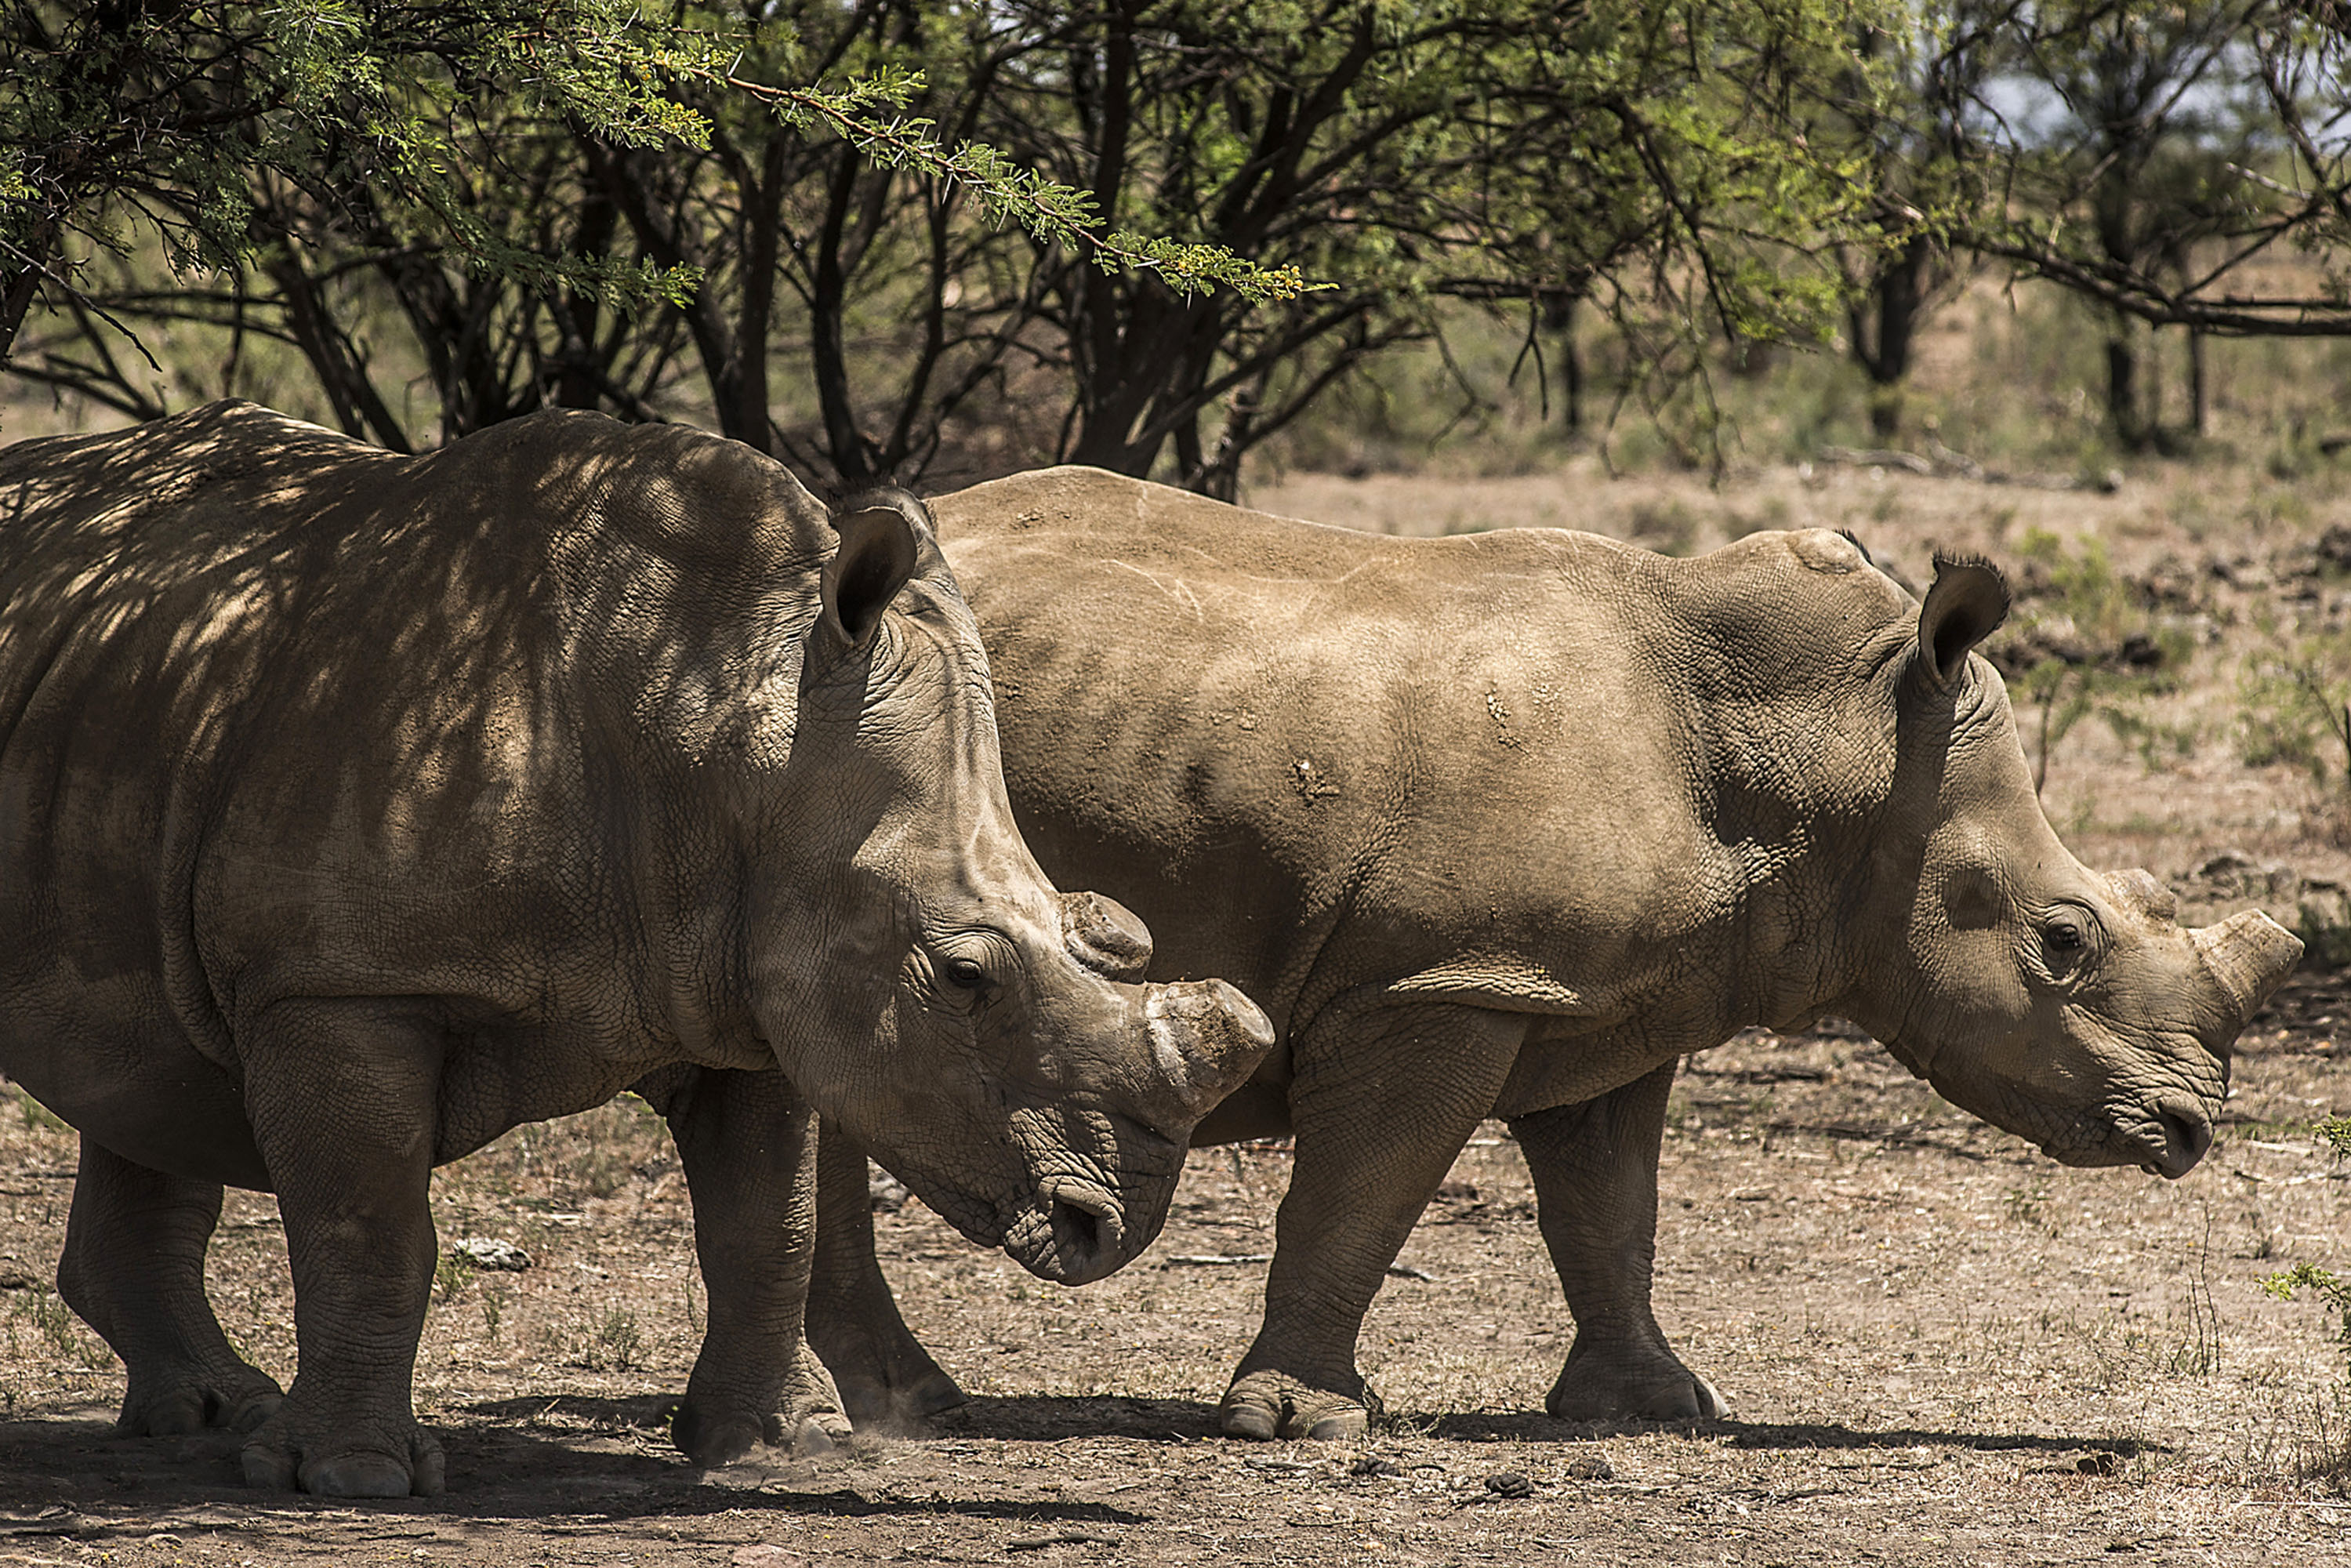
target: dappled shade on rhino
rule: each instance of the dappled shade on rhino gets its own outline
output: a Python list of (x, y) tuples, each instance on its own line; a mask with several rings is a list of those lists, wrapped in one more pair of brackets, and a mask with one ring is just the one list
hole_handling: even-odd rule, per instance
[[(1146, 1246), (1162, 1221), (1192, 1123), (1247, 1076), (1272, 1040), (1265, 1017), (1220, 980), (1139, 985), (1151, 949), (1141, 924), (1104, 898), (1056, 893), (1027, 852), (1003, 793), (987, 668), (974, 626), (916, 502), (884, 493), (826, 511), (779, 465), (732, 442), (559, 413), (511, 423), (423, 458), (398, 458), (252, 405), (222, 404), (120, 434), (20, 444), (0, 464), (0, 1068), (82, 1133), (82, 1166), (58, 1278), (61, 1292), (124, 1359), (127, 1430), (254, 1427), (244, 1458), (255, 1481), (362, 1496), (437, 1490), (444, 1461), (412, 1414), (409, 1384), (435, 1260), (428, 1174), (519, 1123), (582, 1110), (637, 1084), (675, 1130), (694, 1198), (714, 1337), (747, 1333), (758, 1348), (697, 1362), (674, 1431), (695, 1458), (723, 1461), (803, 1419), (839, 1424), (830, 1384), (799, 1343), (812, 1218), (813, 1107), (857, 1134), (963, 1232), (1057, 1280), (1098, 1277)], [(202, 1266), (225, 1182), (277, 1192), (294, 1272), (299, 1369), (289, 1393), (233, 1353), (204, 1300)]]
[[(1155, 972), (1228, 974), (1269, 1009), (1282, 1040), (1254, 1077), (1199, 1125), (1196, 1143), (1295, 1132), (1294, 1177), (1280, 1212), (1263, 1325), (1223, 1403), (1226, 1430), (1256, 1437), (1360, 1434), (1371, 1397), (1354, 1364), (1355, 1338), (1384, 1270), (1480, 1117), (1508, 1118), (1534, 1176), (1542, 1231), (1579, 1329), (1548, 1407), (1573, 1418), (1715, 1416), (1724, 1402), (1668, 1348), (1650, 1308), (1659, 1142), (1676, 1061), (1755, 1023), (1789, 1030), (1827, 1013), (1855, 1019), (1947, 1097), (2075, 1166), (2133, 1165), (2178, 1177), (2209, 1149), (2237, 1033), (2299, 957), (2300, 943), (2255, 911), (2191, 932), (2146, 873), (2098, 875), (2067, 853), (2039, 809), (1999, 674), (1971, 651), (2005, 616), (2007, 590), (1985, 563), (1943, 561), (1922, 605), (1834, 532), (1761, 532), (1698, 559), (1673, 559), (1572, 531), (1523, 529), (1416, 541), (1261, 516), (1092, 469), (1021, 475), (934, 500), (942, 537), (991, 647), (1012, 803), (1043, 864), (1136, 908), (1159, 937)], [(859, 1418), (938, 1409), (960, 1394), (904, 1330), (872, 1260), (860, 1163), (827, 1140), (824, 1214), (808, 1329)]]

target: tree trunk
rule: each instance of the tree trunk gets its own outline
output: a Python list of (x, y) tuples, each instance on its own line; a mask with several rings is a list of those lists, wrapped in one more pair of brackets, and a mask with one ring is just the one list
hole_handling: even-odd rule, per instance
[(2138, 359), (2126, 326), (2119, 325), (2111, 329), (2105, 347), (2107, 374), (2106, 402), (2110, 423), (2117, 439), (2126, 450), (2136, 452), (2145, 448), (2148, 434), (2141, 414), (2137, 382)]
[(869, 486), (882, 479), (878, 447), (858, 424), (847, 363), (845, 317), (847, 277), (842, 257), (864, 156), (853, 145), (843, 142), (831, 173), (825, 212), (815, 244), (809, 307), (811, 365), (829, 456), (839, 477), (852, 488)]
[[(603, 308), (593, 290), (572, 289), (553, 313), (560, 337), (552, 390), (555, 406), (570, 409), (593, 410), (601, 400), (604, 380), (596, 350)], [(606, 192), (593, 184), (583, 193), (575, 248), (580, 255), (601, 256), (610, 254), (619, 214)]]
[(1916, 236), (1873, 278), (1867, 306), (1855, 308), (1850, 316), (1852, 354), (1873, 382), (1870, 410), (1873, 434), (1882, 442), (1899, 433), (1903, 402), (1900, 387), (1907, 376), (1925, 294), (1924, 278), (1930, 254), (1928, 241)]
[(1568, 432), (1580, 434), (1583, 428), (1583, 371), (1574, 329), (1580, 298), (1570, 294), (1558, 298), (1546, 308), (1545, 325), (1557, 338), (1564, 395), (1563, 421)]
[(2200, 329), (2190, 328), (2188, 334), (2189, 354), (2189, 371), (2191, 430), (2194, 436), (2200, 439), (2208, 435), (2209, 404), (2209, 390), (2207, 375), (2206, 336)]
[(307, 273), (291, 246), (266, 268), (278, 286), (290, 332), (334, 409), (337, 421), (348, 435), (374, 442), (391, 451), (407, 455), (414, 449), (395, 417), (382, 401), (322, 297), (318, 283)]
[(33, 301), (37, 296), (42, 277), (40, 267), (29, 265), (16, 272), (0, 274), (5, 284), (0, 287), (0, 371), (4, 371), (11, 360), (14, 340)]

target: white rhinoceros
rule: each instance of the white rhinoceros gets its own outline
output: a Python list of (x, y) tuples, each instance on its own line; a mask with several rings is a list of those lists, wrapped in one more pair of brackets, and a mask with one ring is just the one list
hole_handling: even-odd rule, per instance
[[(831, 1391), (799, 1352), (814, 1197), (811, 1105), (852, 1129), (960, 1229), (1054, 1280), (1093, 1279), (1145, 1246), (1162, 1221), (1192, 1123), (1243, 1079), (1272, 1041), (1265, 1018), (1221, 981), (1137, 986), (1149, 946), (1133, 916), (1089, 894), (1057, 894), (1023, 846), (1003, 793), (987, 668), (971, 618), (912, 499), (884, 495), (828, 513), (778, 465), (722, 439), (559, 413), (517, 421), (423, 458), (399, 458), (260, 408), (229, 402), (113, 435), (26, 442), (0, 453), (0, 1068), (83, 1134), (58, 1289), (127, 1364), (126, 1430), (248, 1426), (247, 1478), (343, 1496), (436, 1491), (444, 1464), (413, 1415), (409, 1382), (436, 1258), (427, 1175), (520, 1123), (580, 1111), (640, 1083), (675, 1129), (696, 1209), (713, 1338), (745, 1343), (697, 1364), (674, 1431), (705, 1463), (738, 1456), (775, 1425), (788, 1384), (821, 1410)], [(204, 1297), (202, 1270), (225, 1182), (278, 1194), (296, 1288), (299, 1372), (288, 1394), (231, 1351)], [(766, 1268), (733, 1268), (730, 1238), (752, 1233)]]
[[(2189, 932), (2146, 873), (2093, 873), (2064, 851), (2038, 807), (2000, 675), (1970, 650), (2003, 619), (2008, 591), (1987, 565), (1944, 560), (1922, 607), (1838, 533), (1761, 533), (1687, 561), (1555, 529), (1410, 541), (1280, 519), (1093, 470), (1065, 468), (989, 483), (934, 501), (942, 538), (991, 648), (1010, 797), (1030, 844), (1054, 875), (1105, 889), (1145, 915), (1159, 939), (1154, 973), (1228, 975), (1270, 1009), (1281, 1040), (1252, 1080), (1198, 1125), (1196, 1144), (1295, 1132), (1294, 1177), (1280, 1212), (1263, 1325), (1222, 1404), (1225, 1430), (1256, 1437), (1360, 1433), (1370, 1396), (1353, 1362), (1361, 1320), (1415, 1220), (1481, 1117), (1507, 1117), (1532, 1172), (1543, 1233), (1579, 1332), (1547, 1406), (1562, 1417), (1709, 1416), (1725, 1406), (1667, 1347), (1650, 1309), (1658, 1147), (1676, 1061), (1756, 1023), (1787, 1030), (1827, 1012), (1855, 1019), (1945, 1096), (2074, 1166), (2137, 1165), (2176, 1178), (2206, 1153), (2241, 1027), (2298, 959), (2301, 944), (2257, 912)], [(905, 1332), (873, 1261), (862, 1161), (829, 1136), (810, 1335), (857, 1416), (930, 1412), (961, 1395)]]

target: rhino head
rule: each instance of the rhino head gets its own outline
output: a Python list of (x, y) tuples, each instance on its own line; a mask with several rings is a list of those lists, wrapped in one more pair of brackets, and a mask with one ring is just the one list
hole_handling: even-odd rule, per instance
[(1871, 653), (1880, 711), (1892, 710), (1892, 783), (1866, 835), (1870, 855), (1855, 918), (1858, 984), (1844, 1009), (1947, 1098), (2074, 1166), (2135, 1165), (2173, 1179), (2190, 1171), (2210, 1146), (2237, 1034), (2298, 961), (2303, 944), (2261, 913), (2248, 910), (2210, 928), (2180, 929), (2172, 895), (2143, 870), (2103, 875), (2082, 865), (2062, 844), (2040, 809), (2001, 675), (1972, 649), (2005, 619), (2010, 596), (1996, 570), (1981, 562), (1938, 559), (1936, 579), (1914, 621), (1891, 625)]
[(1111, 1273), (1149, 1244), (1163, 1223), (1195, 1123), (1247, 1078), (1274, 1042), (1270, 1021), (1241, 994), (1218, 979), (1140, 984), (1152, 947), (1142, 923), (1106, 898), (1056, 891), (1030, 854), (1015, 823), (1002, 776), (987, 664), (974, 623), (914, 499), (888, 491), (835, 509), (839, 543), (821, 570), (821, 608), (798, 669), (788, 752), (768, 720), (754, 720), (737, 747), (737, 820), (753, 855), (747, 911), (749, 992), (758, 1032), (804, 1093), (960, 1231), (1050, 1280), (1077, 1284)]

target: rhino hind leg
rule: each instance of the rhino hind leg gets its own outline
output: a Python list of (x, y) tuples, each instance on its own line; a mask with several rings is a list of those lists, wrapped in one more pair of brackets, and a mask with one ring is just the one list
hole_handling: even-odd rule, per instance
[(815, 1126), (813, 1113), (784, 1074), (682, 1067), (653, 1074), (635, 1087), (666, 1119), (680, 1154), (694, 1212), (695, 1245), (707, 1302), (704, 1342), (672, 1422), (672, 1438), (695, 1464), (715, 1468), (744, 1459), (764, 1445), (819, 1452), (846, 1440), (851, 1431), (831, 1377), (803, 1343), (803, 1315), (811, 1266), (815, 1222)]
[(283, 1397), (278, 1384), (234, 1353), (204, 1294), (204, 1255), (220, 1214), (224, 1189), (219, 1185), (171, 1176), (132, 1163), (85, 1136), (57, 1281), (63, 1300), (108, 1343), (125, 1364), (128, 1387), (117, 1431), (138, 1436), (182, 1435), (214, 1427), (248, 1432), (273, 1414)]
[(933, 1417), (967, 1403), (967, 1396), (907, 1328), (876, 1257), (866, 1151), (852, 1136), (828, 1123), (820, 1135), (817, 1255), (805, 1318), (808, 1342), (831, 1371), (846, 1413), (857, 1428), (913, 1436), (927, 1430)]
[(1671, 1061), (1634, 1082), (1592, 1101), (1515, 1118), (1510, 1123), (1535, 1180), (1541, 1228), (1577, 1325), (1577, 1337), (1545, 1406), (1556, 1417), (1582, 1421), (1714, 1419), (1729, 1415), (1728, 1405), (1709, 1384), (1682, 1364), (1659, 1330), (1651, 1305), (1656, 1206), (1656, 1176), (1667, 1103), (1677, 1064)]
[[(1321, 1019), (1296, 1044), (1289, 1107), (1296, 1141), (1291, 1184), (1278, 1212), (1275, 1255), (1268, 1274), (1265, 1320), (1221, 1404), (1220, 1425), (1228, 1435), (1253, 1438), (1352, 1439), (1363, 1436), (1381, 1407), (1354, 1364), (1363, 1320), (1412, 1228), (1504, 1082), (1528, 1026), (1525, 1016), (1434, 1004), (1382, 1009), (1373, 1016)], [(1416, 1071), (1396, 1060), (1408, 1054), (1414, 1062), (1443, 1062), (1443, 1073)], [(1344, 1052), (1315, 1047), (1352, 1030)], [(1364, 1071), (1364, 1062), (1388, 1062), (1390, 1071)]]

